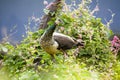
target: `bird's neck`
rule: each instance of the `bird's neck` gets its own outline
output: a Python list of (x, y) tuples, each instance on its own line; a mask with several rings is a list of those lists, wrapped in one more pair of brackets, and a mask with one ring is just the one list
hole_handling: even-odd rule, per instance
[(48, 28), (43, 35), (43, 38), (47, 40), (53, 39), (52, 38), (53, 34), (56, 28), (56, 24), (54, 24)]

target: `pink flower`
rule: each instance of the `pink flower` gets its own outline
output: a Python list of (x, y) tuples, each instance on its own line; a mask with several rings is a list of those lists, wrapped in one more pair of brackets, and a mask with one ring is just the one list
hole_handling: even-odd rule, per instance
[(116, 36), (115, 35), (113, 39), (115, 42), (119, 40), (120, 39)]
[(114, 36), (113, 40), (111, 42), (111, 49), (113, 52), (113, 54), (114, 52), (116, 56), (120, 50), (120, 39), (116, 36)]
[(120, 48), (120, 44), (116, 43), (115, 42), (115, 46), (118, 48)]
[(120, 39), (116, 36), (114, 36), (113, 40), (111, 42), (112, 46), (116, 47), (120, 47)]
[(116, 45), (115, 44), (115, 41), (113, 41), (115, 40), (111, 41), (112, 46)]

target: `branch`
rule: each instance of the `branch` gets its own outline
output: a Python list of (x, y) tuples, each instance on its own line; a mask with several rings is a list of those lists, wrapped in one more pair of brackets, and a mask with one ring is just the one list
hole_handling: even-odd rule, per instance
[(52, 20), (51, 19), (56, 17), (57, 12), (61, 9), (62, 9), (62, 0), (56, 0), (47, 5), (45, 9), (44, 8), (45, 15), (42, 16), (39, 29), (44, 29), (48, 27), (48, 22)]

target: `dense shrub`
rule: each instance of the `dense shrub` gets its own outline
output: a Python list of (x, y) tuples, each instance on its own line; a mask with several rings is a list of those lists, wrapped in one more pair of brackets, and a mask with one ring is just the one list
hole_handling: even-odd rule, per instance
[[(80, 50), (77, 57), (78, 61), (80, 58), (80, 62), (81, 60), (83, 61), (89, 65), (94, 65), (96, 67), (107, 69), (111, 63), (113, 59), (111, 50), (110, 49), (111, 44), (109, 40), (108, 39), (112, 33), (111, 30), (110, 30), (101, 22), (101, 18), (96, 18), (95, 16), (91, 15), (91, 11), (86, 6), (87, 6), (88, 3), (84, 3), (85, 6), (83, 6), (83, 4), (82, 4), (78, 5), (78, 8), (74, 8), (74, 6), (73, 6), (65, 12), (63, 11), (60, 16), (57, 17), (62, 20), (63, 23), (59, 26), (63, 26), (64, 29), (59, 29), (59, 31), (63, 33), (74, 37), (78, 39), (80, 38), (80, 39), (82, 38), (85, 42), (85, 47), (81, 49)], [(72, 9), (74, 10), (71, 10)]]
[[(104, 80), (119, 79), (119, 61), (115, 60), (114, 56), (111, 50), (111, 43), (109, 40), (109, 36), (111, 36), (112, 32), (112, 31), (107, 28), (101, 21), (101, 18), (97, 18), (91, 14), (91, 12), (88, 7), (88, 4), (92, 1), (90, 0), (83, 0), (80, 4), (72, 5), (68, 7), (68, 5), (66, 5), (56, 18), (61, 20), (61, 24), (58, 27), (57, 31), (78, 39), (83, 39), (85, 43), (85, 46), (79, 49), (79, 48), (72, 49), (68, 51), (69, 57), (65, 59), (64, 59), (62, 54), (57, 54), (55, 57), (55, 63), (51, 58), (51, 56), (41, 49), (39, 42), (39, 37), (43, 34), (44, 30), (39, 30), (35, 32), (33, 32), (27, 31), (27, 37), (19, 44), (15, 46), (13, 46), (9, 43), (5, 43), (0, 45), (0, 49), (4, 52), (8, 53), (4, 55), (5, 56), (1, 55), (1, 68), (0, 79), (6, 80), (6, 79), (7, 78), (2, 77), (3, 75), (8, 78), (7, 80), (89, 80)], [(54, 22), (50, 20), (49, 25)], [(76, 54), (76, 58), (74, 55), (72, 54)]]

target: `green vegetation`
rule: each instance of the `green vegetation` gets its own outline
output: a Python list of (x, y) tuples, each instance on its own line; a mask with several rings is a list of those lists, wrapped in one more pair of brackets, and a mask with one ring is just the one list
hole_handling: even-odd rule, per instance
[[(90, 13), (93, 12), (89, 10), (88, 6), (91, 1), (89, 0), (83, 0), (80, 4), (76, 5), (72, 5), (68, 8), (67, 4), (65, 6), (63, 10), (64, 11), (61, 11), (57, 17), (57, 19), (59, 19), (63, 22), (59, 25), (62, 27), (58, 27), (57, 31), (78, 39), (83, 39), (85, 43), (85, 47), (78, 49), (72, 49), (68, 51), (69, 57), (65, 59), (62, 53), (58, 53), (55, 57), (55, 61), (52, 60), (50, 55), (41, 49), (39, 42), (40, 37), (44, 31), (45, 30), (39, 30), (35, 32), (33, 32), (27, 31), (28, 35), (21, 43), (21, 44), (14, 46), (12, 45), (8, 42), (1, 44), (0, 45), (0, 54), (1, 52), (0, 61), (0, 80), (119, 80), (120, 78), (120, 63), (119, 58), (115, 58), (118, 56), (114, 56), (110, 46), (111, 46), (111, 41), (110, 43), (109, 38), (112, 34), (112, 31), (107, 28), (101, 21), (101, 18), (97, 18)], [(72, 55), (76, 53), (76, 56)]]

